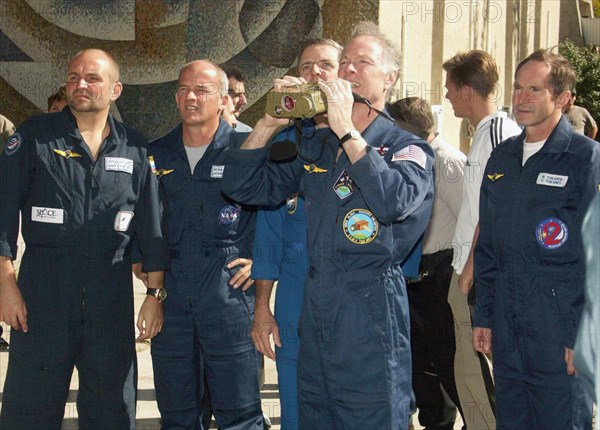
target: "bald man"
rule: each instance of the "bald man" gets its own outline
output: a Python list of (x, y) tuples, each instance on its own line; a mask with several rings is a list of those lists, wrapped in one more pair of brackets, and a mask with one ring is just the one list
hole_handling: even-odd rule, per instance
[(213, 413), (220, 429), (263, 430), (263, 420), (258, 382), (258, 356), (250, 335), (254, 317), (254, 289), (248, 289), (253, 282), (249, 278), (256, 213), (255, 208), (238, 204), (220, 191), (230, 136), (236, 132), (222, 119), (221, 114), (227, 103), (228, 83), (226, 75), (220, 67), (208, 60), (199, 60), (184, 65), (180, 71), (175, 98), (182, 122), (170, 132), (149, 145), (149, 153), (165, 197), (167, 234), (171, 265), (164, 281), (170, 295), (164, 306), (164, 330), (152, 341), (152, 357), (157, 400), (162, 420), (162, 429), (199, 429), (203, 416), (201, 401), (207, 387), (210, 393)]
[[(3, 397), (0, 427), (4, 429), (57, 429), (61, 427), (73, 368), (78, 367), (80, 383), (77, 402), (80, 429), (130, 429), (135, 425), (135, 340), (130, 251), (130, 240), (135, 234), (141, 251), (144, 271), (148, 273), (149, 294), (140, 310), (138, 324), (141, 339), (150, 339), (160, 331), (162, 324), (163, 277), (168, 261), (160, 226), (161, 217), (157, 181), (147, 160), (145, 139), (137, 132), (114, 119), (109, 113), (110, 106), (122, 92), (118, 66), (109, 53), (91, 48), (75, 55), (68, 64), (66, 86), (69, 108), (29, 119), (9, 138), (0, 159), (3, 187), (0, 197), (0, 319), (12, 327), (10, 355)], [(20, 216), (25, 247), (17, 282), (12, 261), (16, 258)]]

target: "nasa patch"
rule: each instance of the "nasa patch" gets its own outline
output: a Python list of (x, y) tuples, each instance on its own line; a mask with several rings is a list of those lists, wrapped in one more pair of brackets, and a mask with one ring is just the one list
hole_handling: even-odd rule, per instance
[(536, 235), (536, 239), (539, 245), (546, 249), (557, 249), (564, 245), (568, 239), (569, 234), (567, 225), (561, 220), (557, 218), (552, 217), (545, 219), (538, 224), (535, 234)]
[(21, 135), (18, 133), (14, 133), (14, 134), (10, 136), (7, 140), (5, 151), (7, 155), (12, 155), (16, 153), (20, 147), (22, 140)]
[(370, 242), (377, 236), (379, 227), (378, 221), (370, 211), (358, 208), (360, 209), (354, 209), (347, 213), (343, 222), (343, 228), (345, 236), (353, 243), (362, 245)]
[(241, 208), (231, 205), (229, 205), (222, 208), (219, 214), (219, 223), (223, 225), (230, 225), (234, 223), (238, 219)]

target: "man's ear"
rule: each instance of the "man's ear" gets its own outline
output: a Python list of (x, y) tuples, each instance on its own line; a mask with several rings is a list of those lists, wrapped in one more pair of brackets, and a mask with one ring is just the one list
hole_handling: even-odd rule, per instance
[(556, 108), (562, 110), (565, 106), (569, 104), (569, 101), (571, 97), (571, 91), (566, 90), (562, 92), (562, 93), (555, 97), (555, 100)]
[(226, 112), (230, 106), (232, 108), (231, 110), (233, 113), (233, 102), (231, 98), (227, 93), (226, 95), (222, 96), (221, 97), (221, 101), (219, 107), (220, 114), (221, 113)]
[(387, 91), (390, 87), (394, 85), (397, 79), (398, 73), (397, 69), (393, 71), (388, 73), (387, 73), (385, 77), (384, 86), (384, 90)]
[(111, 97), (111, 101), (116, 101), (120, 96), (122, 92), (123, 88), (122, 84), (121, 82), (117, 82), (113, 85)]

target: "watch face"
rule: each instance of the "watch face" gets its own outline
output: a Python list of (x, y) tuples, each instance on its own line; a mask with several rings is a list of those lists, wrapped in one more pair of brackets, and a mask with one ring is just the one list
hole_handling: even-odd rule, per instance
[(357, 130), (352, 130), (350, 133), (351, 138), (354, 139), (359, 139), (361, 136), (360, 132)]
[(157, 297), (160, 302), (164, 302), (165, 301), (167, 297), (167, 293), (165, 289), (163, 288), (161, 289), (159, 289), (158, 292)]

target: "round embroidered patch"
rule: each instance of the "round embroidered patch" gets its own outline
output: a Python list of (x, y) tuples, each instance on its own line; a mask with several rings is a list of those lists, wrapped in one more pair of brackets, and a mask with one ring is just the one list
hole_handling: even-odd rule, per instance
[(552, 217), (543, 220), (538, 225), (535, 232), (537, 241), (539, 245), (546, 249), (556, 249), (561, 247), (568, 239), (569, 234), (567, 225), (561, 220), (557, 218)]
[(21, 136), (19, 133), (14, 133), (14, 134), (10, 136), (7, 140), (5, 151), (7, 155), (12, 155), (17, 152), (20, 146), (22, 141)]
[(377, 236), (379, 227), (379, 223), (371, 212), (365, 209), (354, 209), (346, 214), (343, 223), (343, 228), (345, 236), (352, 242), (358, 244), (366, 244), (372, 241)]
[(230, 225), (234, 223), (238, 218), (241, 208), (229, 205), (222, 208), (219, 215), (219, 220), (220, 224), (226, 225)]

